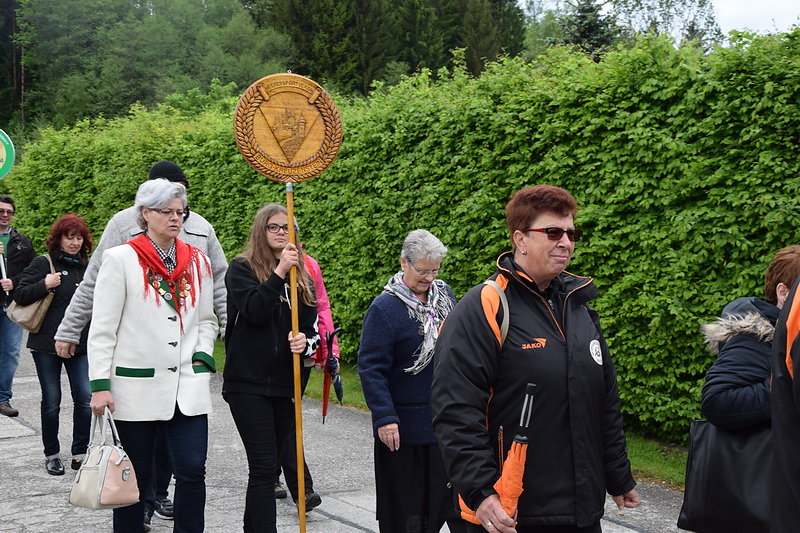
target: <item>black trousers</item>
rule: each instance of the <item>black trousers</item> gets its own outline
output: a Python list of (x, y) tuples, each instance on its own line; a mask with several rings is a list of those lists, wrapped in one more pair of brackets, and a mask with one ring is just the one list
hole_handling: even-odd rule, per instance
[(144, 499), (146, 508), (151, 511), (154, 507), (155, 501), (168, 498), (168, 489), (173, 473), (172, 462), (165, 444), (163, 430), (158, 430), (156, 434), (156, 440), (152, 470), (151, 482), (148, 487)]
[(249, 472), (244, 519), (244, 533), (256, 532), (260, 533), (269, 532), (277, 533), (276, 526), (276, 504), (274, 494), (281, 448), (292, 431), (294, 423), (294, 406), (291, 398), (273, 397), (245, 393), (225, 392), (224, 397), (228, 404), (245, 449), (248, 462)]
[(137, 504), (113, 509), (113, 528), (115, 533), (143, 533), (144, 499), (151, 481), (153, 458), (157, 431), (163, 431), (164, 444), (174, 461), (176, 483), (174, 505), (174, 533), (200, 533), (204, 531), (204, 512), (206, 492), (205, 479), (205, 465), (208, 441), (208, 415), (186, 416), (176, 407), (172, 420), (135, 422), (129, 421), (116, 421), (119, 436), (133, 465), (141, 498)]
[(448, 482), (441, 453), (437, 445), (419, 445), (401, 444), (399, 450), (391, 451), (379, 439), (375, 439), (374, 450), (376, 493), (376, 517), (378, 521), (380, 533), (438, 533), (445, 521), (452, 533), (465, 533), (465, 522), (460, 518), (455, 506), (454, 493)]
[[(282, 467), (287, 487), (294, 501), (298, 500), (297, 465), (297, 460), (296, 431), (292, 431), (285, 443), (281, 455), (280, 467), (277, 472), (276, 479), (280, 476), (280, 471)], [(310, 473), (307, 462), (304, 456), (304, 472), (305, 494), (313, 492), (313, 480)], [(301, 371), (301, 388), (303, 396), (311, 374), (311, 367), (304, 367)]]
[[(538, 526), (528, 525), (530, 526), (520, 525), (516, 526), (517, 533), (603, 533), (599, 520), (596, 524), (586, 527), (580, 528), (576, 526)], [(486, 533), (485, 527), (467, 523), (467, 533)]]

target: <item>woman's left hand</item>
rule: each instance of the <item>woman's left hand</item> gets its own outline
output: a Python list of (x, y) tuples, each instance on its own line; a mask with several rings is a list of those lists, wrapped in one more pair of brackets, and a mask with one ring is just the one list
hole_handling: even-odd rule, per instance
[(45, 287), (48, 290), (58, 287), (61, 283), (61, 275), (60, 271), (55, 273), (51, 273), (46, 275), (44, 279)]
[(515, 527), (516, 523), (514, 519), (507, 514), (500, 501), (498, 495), (494, 494), (485, 499), (476, 510), (476, 516), (480, 521), (484, 529), (490, 533), (516, 533)]
[(297, 335), (293, 337), (291, 332), (289, 332), (288, 337), (290, 344), (290, 349), (293, 354), (302, 354), (306, 347), (307, 342), (305, 334), (301, 332)]
[(634, 489), (626, 493), (618, 496), (612, 496), (612, 499), (618, 507), (620, 515), (625, 508), (631, 509), (637, 507), (642, 503), (637, 491)]

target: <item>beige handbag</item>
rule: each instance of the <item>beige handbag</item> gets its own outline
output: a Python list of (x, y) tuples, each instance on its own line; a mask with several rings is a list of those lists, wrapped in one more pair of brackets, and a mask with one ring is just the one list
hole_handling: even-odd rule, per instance
[[(69, 498), (69, 504), (90, 509), (106, 509), (126, 506), (139, 502), (139, 492), (133, 465), (122, 447), (110, 410), (106, 406), (104, 416), (93, 415), (93, 419), (88, 450), (72, 486)], [(95, 442), (96, 429), (99, 424), (101, 428), (99, 442)], [(108, 433), (111, 433), (112, 443), (107, 443)]]
[[(25, 329), (32, 333), (37, 333), (40, 329), (54, 296), (54, 292), (49, 292), (45, 297), (28, 305), (20, 305), (13, 301), (6, 311), (7, 316), (13, 321)], [(51, 258), (49, 254), (44, 254), (50, 265), (51, 274), (55, 274), (55, 269)]]

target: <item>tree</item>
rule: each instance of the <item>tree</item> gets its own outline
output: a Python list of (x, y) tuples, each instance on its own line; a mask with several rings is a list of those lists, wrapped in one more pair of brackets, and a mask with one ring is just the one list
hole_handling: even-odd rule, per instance
[[(442, 42), (442, 46), (446, 53), (460, 46), (460, 35), (464, 17), (466, 10), (466, 0), (430, 0), (430, 4), (436, 12), (437, 26), (437, 30), (441, 36)], [(449, 55), (445, 58), (445, 62), (449, 59)]]
[(577, 46), (596, 61), (599, 61), (601, 55), (611, 47), (618, 35), (619, 31), (612, 16), (606, 16), (601, 13), (602, 6), (595, 0), (576, 0), (573, 11), (562, 18), (562, 25), (564, 30), (563, 43)]
[(557, 3), (553, 5), (548, 5), (538, 0), (528, 0), (525, 7), (527, 23), (525, 33), (523, 57), (529, 60), (533, 60), (545, 52), (551, 45), (564, 41), (564, 32), (561, 20), (564, 14), (563, 8)]
[(613, 10), (616, 16), (618, 23), (627, 28), (635, 35), (650, 32), (658, 34), (667, 34), (680, 41), (695, 41), (705, 47), (718, 43), (722, 40), (722, 34), (716, 21), (711, 0), (614, 0), (613, 5)]
[(285, 69), (292, 53), (289, 40), (272, 29), (260, 31), (238, 0), (70, 0), (19, 0), (19, 30), (14, 38), (26, 51), (24, 60), (27, 108), (34, 117), (43, 118), (57, 126), (70, 124), (83, 117), (126, 113), (134, 102), (151, 105), (161, 101), (169, 94), (208, 86), (212, 79), (219, 78), (226, 83), (232, 81), (242, 89), (261, 76)]
[(0, 123), (6, 124), (12, 119), (19, 104), (21, 96), (20, 78), (21, 74), (21, 48), (13, 39), (16, 32), (16, 17), (15, 10), (17, 6), (15, 1), (8, 1), (0, 4)]
[(516, 56), (523, 50), (525, 37), (525, 16), (523, 11), (516, 0), (492, 0), (493, 13), (498, 29), (499, 48), (507, 55)]
[(468, 69), (475, 75), (480, 74), (484, 67), (486, 62), (496, 59), (499, 52), (498, 37), (498, 28), (493, 16), (490, 0), (467, 0), (466, 9), (461, 35), (461, 44), (466, 50), (465, 57)]
[(439, 30), (438, 17), (436, 11), (427, 0), (398, 0), (396, 7), (396, 52), (395, 59), (406, 63), (413, 72), (423, 67), (437, 68), (445, 63), (446, 50), (444, 48), (443, 36)]

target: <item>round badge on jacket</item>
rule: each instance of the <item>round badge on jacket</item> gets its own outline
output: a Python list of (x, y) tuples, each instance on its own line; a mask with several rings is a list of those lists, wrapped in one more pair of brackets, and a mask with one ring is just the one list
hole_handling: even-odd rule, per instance
[(601, 346), (599, 341), (595, 339), (590, 342), (589, 348), (590, 354), (595, 362), (599, 365), (603, 365), (602, 358), (602, 353)]

